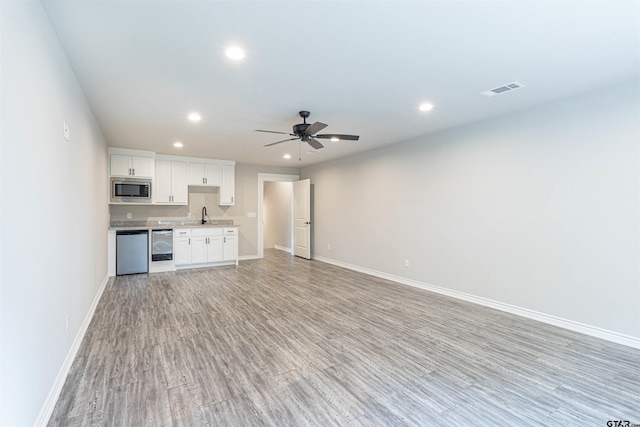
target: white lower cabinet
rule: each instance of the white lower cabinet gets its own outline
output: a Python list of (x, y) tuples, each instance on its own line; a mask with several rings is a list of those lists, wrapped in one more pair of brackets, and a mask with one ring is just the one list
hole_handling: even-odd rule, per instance
[(191, 229), (174, 229), (174, 259), (175, 265), (183, 265), (191, 263)]
[(192, 229), (191, 263), (194, 264), (222, 261), (222, 228), (199, 228), (197, 229)]
[(199, 227), (201, 228), (183, 229), (175, 229), (175, 245), (174, 250), (176, 266), (180, 266), (211, 263), (235, 261), (237, 265), (238, 257), (238, 231), (236, 227)]
[(226, 227), (223, 229), (222, 254), (222, 259), (225, 261), (237, 261), (238, 257), (238, 228), (234, 227)]

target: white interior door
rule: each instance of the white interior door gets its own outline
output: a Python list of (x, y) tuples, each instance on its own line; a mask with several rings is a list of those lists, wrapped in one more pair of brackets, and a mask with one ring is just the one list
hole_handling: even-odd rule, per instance
[(294, 216), (294, 255), (304, 258), (310, 259), (311, 216), (310, 195), (310, 179), (293, 182)]

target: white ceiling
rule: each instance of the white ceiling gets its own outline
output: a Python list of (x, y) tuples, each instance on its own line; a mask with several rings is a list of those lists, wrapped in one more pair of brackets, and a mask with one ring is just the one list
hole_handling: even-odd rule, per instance
[[(150, 150), (162, 153), (236, 160), (240, 162), (300, 167), (394, 143), (640, 77), (640, 2), (478, 1), (369, 2), (359, 1), (64, 1), (42, 1), (110, 146)], [(360, 141), (325, 142), (327, 147), (310, 156), (310, 146), (302, 147), (302, 161), (298, 161), (297, 140), (266, 148), (262, 146), (287, 136), (254, 132), (255, 128), (288, 132), (300, 121), (298, 110), (311, 110), (310, 122), (321, 121), (330, 125), (322, 132), (360, 134)], [(482, 97), (479, 92), (517, 80), (528, 87), (490, 98)], [(222, 53), (231, 43), (243, 46), (248, 56), (241, 62), (230, 62)], [(190, 111), (198, 111), (204, 119), (197, 125), (185, 119)], [(436, 106), (429, 114), (417, 110), (418, 104), (428, 100)], [(171, 145), (178, 139), (185, 144), (179, 151)], [(283, 153), (292, 153), (292, 160), (283, 160)]]

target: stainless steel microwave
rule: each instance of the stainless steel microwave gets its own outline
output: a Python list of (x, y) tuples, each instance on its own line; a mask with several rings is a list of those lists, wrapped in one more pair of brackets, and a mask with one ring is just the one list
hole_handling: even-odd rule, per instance
[(122, 178), (113, 177), (111, 180), (111, 203), (152, 203), (152, 184), (150, 179)]

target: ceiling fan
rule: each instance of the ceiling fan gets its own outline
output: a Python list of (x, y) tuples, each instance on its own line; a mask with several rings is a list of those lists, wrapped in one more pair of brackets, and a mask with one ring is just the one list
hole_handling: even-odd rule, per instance
[(285, 142), (295, 140), (300, 140), (306, 142), (315, 149), (320, 149), (325, 147), (318, 139), (327, 139), (350, 140), (356, 141), (359, 140), (359, 136), (355, 135), (333, 134), (315, 134), (318, 132), (327, 127), (328, 125), (320, 122), (316, 122), (312, 124), (307, 124), (306, 120), (310, 115), (310, 111), (300, 111), (299, 114), (303, 119), (303, 123), (294, 125), (293, 128), (293, 133), (264, 130), (254, 130), (260, 132), (272, 133), (289, 135), (295, 137), (278, 141), (265, 145), (265, 147), (271, 146)]

